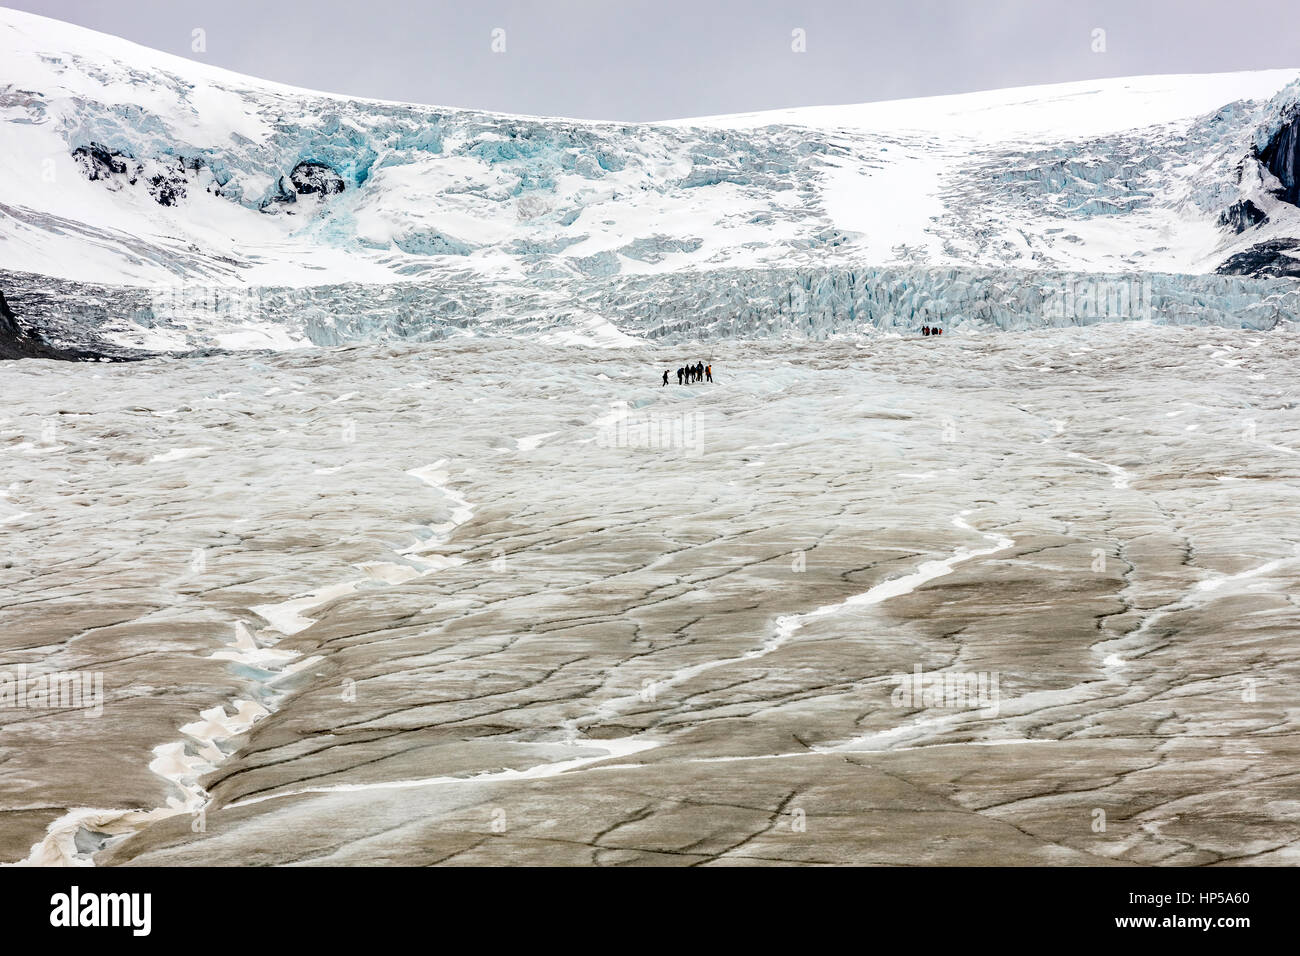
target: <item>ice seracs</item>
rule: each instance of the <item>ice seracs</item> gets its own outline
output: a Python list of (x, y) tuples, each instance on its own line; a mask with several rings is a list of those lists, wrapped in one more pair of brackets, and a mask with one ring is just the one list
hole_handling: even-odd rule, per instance
[[(890, 102), (636, 124), (516, 116), (352, 98), (297, 89), (246, 77), (30, 14), (0, 10), (0, 117), (8, 147), (0, 160), (0, 270), (21, 319), (65, 341), (144, 349), (270, 348), (473, 334), (548, 335), (555, 341), (711, 338), (771, 334), (812, 337), (865, 328), (911, 328), (928, 320), (1006, 328), (1096, 322), (1098, 315), (1045, 316), (1042, 299), (1077, 277), (1151, 277), (1155, 321), (1269, 327), (1295, 311), (1291, 295), (1300, 225), (1296, 179), (1297, 70), (1112, 79)], [(202, 299), (160, 293), (175, 284), (215, 291)]]

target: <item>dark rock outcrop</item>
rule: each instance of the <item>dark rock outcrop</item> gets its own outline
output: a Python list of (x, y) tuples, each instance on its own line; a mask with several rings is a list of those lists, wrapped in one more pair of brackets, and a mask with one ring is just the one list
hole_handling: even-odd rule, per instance
[(1293, 112), (1285, 117), (1283, 125), (1256, 158), (1280, 181), (1282, 188), (1277, 194), (1279, 198), (1294, 205), (1300, 205), (1300, 112)]
[(9, 306), (2, 291), (0, 291), (0, 360), (8, 360), (24, 358), (73, 359), (80, 358), (80, 355), (66, 354), (50, 345), (40, 335), (21, 326)]
[(1229, 227), (1239, 234), (1266, 221), (1268, 216), (1250, 200), (1245, 199), (1231, 205), (1220, 214), (1219, 221), (1220, 225)]
[(148, 186), (150, 193), (161, 206), (173, 206), (186, 195), (183, 185), (162, 174), (157, 174), (149, 179)]
[(276, 183), (274, 195), (262, 202), (260, 207), (263, 211), (276, 212), (279, 205), (291, 205), (297, 203), (299, 195), (318, 195), (324, 198), (341, 193), (347, 188), (344, 179), (334, 168), (324, 163), (312, 161), (302, 161), (297, 164), (288, 176), (280, 176)]
[(305, 161), (299, 163), (290, 174), (290, 180), (298, 194), (319, 194), (327, 196), (343, 192), (345, 188), (345, 183), (341, 176), (331, 167), (323, 163)]
[(7, 338), (18, 336), (22, 334), (15, 317), (10, 309), (2, 291), (0, 291), (0, 336)]
[(52, 344), (37, 331), (24, 327), (13, 313), (2, 291), (0, 291), (0, 360), (12, 360), (33, 358), (66, 361), (122, 361), (143, 358), (144, 354), (116, 356), (82, 349), (61, 348)]
[(133, 186), (143, 177), (147, 191), (155, 201), (164, 206), (173, 206), (186, 197), (186, 187), (189, 182), (187, 170), (198, 171), (204, 164), (202, 159), (187, 160), (183, 157), (172, 157), (144, 162), (137, 161), (131, 154), (110, 150), (102, 144), (93, 142), (88, 145), (75, 148), (72, 155), (90, 181), (104, 181), (113, 189), (120, 189), (123, 183)]
[(187, 170), (199, 171), (204, 165), (202, 158), (188, 161), (183, 157), (177, 157), (173, 165), (167, 165), (147, 178), (147, 188), (150, 194), (161, 206), (173, 206), (186, 197), (186, 188), (189, 182)]
[(1288, 251), (1300, 251), (1300, 239), (1276, 239), (1255, 245), (1231, 256), (1215, 270), (1220, 275), (1242, 275), (1277, 278), (1300, 278), (1300, 259)]
[(110, 180), (114, 175), (126, 175), (128, 168), (128, 160), (133, 159), (125, 154), (111, 151), (100, 143), (92, 143), (87, 146), (76, 147), (72, 152), (73, 158), (77, 160), (90, 181)]

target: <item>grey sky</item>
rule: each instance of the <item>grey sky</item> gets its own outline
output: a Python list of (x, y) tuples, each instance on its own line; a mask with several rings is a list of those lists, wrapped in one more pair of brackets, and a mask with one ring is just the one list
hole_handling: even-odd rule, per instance
[[(362, 96), (512, 112), (635, 121), (796, 106), (867, 101), (1111, 76), (1300, 67), (1300, 33), (1293, 28), (1294, 0), (755, 0), (238, 0), (191, 3), (166, 0), (3, 0), (3, 4), (115, 34), (155, 48), (295, 85)], [(206, 30), (207, 54), (191, 52), (191, 30)], [(791, 30), (806, 30), (807, 52), (791, 52)], [(506, 30), (506, 52), (491, 52), (491, 31)], [(1092, 52), (1092, 30), (1106, 29), (1106, 52)]]

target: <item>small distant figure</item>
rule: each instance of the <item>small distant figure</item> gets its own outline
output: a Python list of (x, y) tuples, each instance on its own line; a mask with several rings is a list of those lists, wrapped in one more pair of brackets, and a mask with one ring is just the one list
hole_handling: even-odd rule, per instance
[(937, 335), (941, 335), (943, 331), (941, 328), (935, 327), (937, 328), (932, 329), (932, 334)]
[(684, 369), (680, 367), (677, 371), (678, 384), (681, 385), (683, 384), (684, 374)]
[(923, 336), (929, 336), (931, 332), (930, 327), (927, 325), (922, 327), (922, 332)]
[(713, 380), (712, 375), (711, 365), (707, 365), (705, 370), (706, 376), (706, 381), (712, 384)]
[(664, 369), (663, 376), (663, 386), (666, 387), (669, 382), (669, 371)]

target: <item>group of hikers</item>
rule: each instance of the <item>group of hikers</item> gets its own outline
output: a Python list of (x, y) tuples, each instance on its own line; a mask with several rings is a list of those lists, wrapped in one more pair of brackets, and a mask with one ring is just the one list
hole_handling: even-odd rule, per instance
[[(702, 361), (692, 365), (686, 365), (676, 371), (679, 385), (703, 381), (712, 382), (712, 365), (705, 365)], [(662, 384), (666, 387), (669, 383), (669, 370), (664, 370)]]
[(927, 325), (922, 327), (922, 334), (926, 336), (933, 335), (941, 335), (943, 332), (942, 328), (938, 327), (932, 327)]

